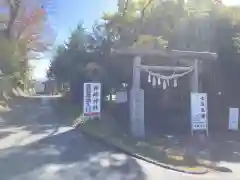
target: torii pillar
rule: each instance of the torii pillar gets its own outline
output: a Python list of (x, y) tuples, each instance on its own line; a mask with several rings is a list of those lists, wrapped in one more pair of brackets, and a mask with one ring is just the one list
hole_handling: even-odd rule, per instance
[(140, 56), (136, 56), (135, 58), (134, 56), (133, 67), (133, 73), (132, 86), (130, 94), (130, 117), (131, 131), (133, 136), (139, 138), (145, 138), (145, 134), (144, 115), (144, 91), (145, 90), (141, 89), (141, 82), (140, 84), (141, 79), (140, 74), (141, 74), (141, 70), (139, 66), (141, 65), (141, 58)]
[(199, 60), (197, 59), (195, 59), (193, 65), (194, 68), (193, 71), (191, 75), (191, 79), (190, 84), (191, 92), (198, 93), (200, 91), (199, 86)]

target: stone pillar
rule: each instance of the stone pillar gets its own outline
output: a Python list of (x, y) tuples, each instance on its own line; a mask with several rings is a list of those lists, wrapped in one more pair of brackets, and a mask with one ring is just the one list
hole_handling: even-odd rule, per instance
[(199, 66), (197, 58), (194, 62), (193, 66), (194, 68), (193, 72), (191, 76), (191, 83), (190, 81), (191, 85), (191, 92), (199, 92), (199, 70), (198, 68)]
[(140, 85), (141, 87), (140, 80), (141, 82), (140, 78), (141, 80), (140, 75), (141, 71), (139, 67), (137, 66), (141, 65), (141, 57), (138, 56), (134, 58), (133, 67), (133, 76), (132, 89), (139, 89), (141, 88)]
[(141, 88), (141, 82), (140, 84), (141, 79), (140, 74), (141, 74), (141, 70), (139, 67), (140, 64), (141, 66), (141, 57), (136, 57), (134, 58), (133, 67), (133, 77), (132, 88), (130, 94), (130, 118), (131, 132), (134, 137), (140, 138), (144, 138), (145, 136), (144, 116), (144, 92)]

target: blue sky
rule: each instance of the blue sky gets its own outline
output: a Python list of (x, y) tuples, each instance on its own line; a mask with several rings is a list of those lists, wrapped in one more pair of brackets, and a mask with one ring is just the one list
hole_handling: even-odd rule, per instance
[[(56, 36), (56, 40), (55, 45), (60, 44), (67, 40), (71, 31), (75, 28), (78, 23), (82, 22), (84, 23), (84, 27), (90, 30), (92, 26), (95, 21), (101, 18), (103, 12), (112, 12), (116, 10), (117, 4), (117, 0), (69, 0), (71, 1), (63, 0), (51, 0), (46, 6), (50, 15), (49, 20), (50, 25), (54, 29)], [(48, 57), (45, 59), (39, 60), (36, 62), (31, 63), (36, 67), (34, 71), (34, 77), (41, 79), (45, 77), (45, 72), (48, 67), (50, 58)]]
[[(79, 22), (83, 22), (85, 27), (86, 28), (91, 30), (91, 27), (95, 21), (99, 19), (102, 16), (103, 12), (111, 12), (116, 10), (117, 0), (50, 0), (51, 4), (49, 2), (47, 5), (48, 10), (50, 14), (50, 19), (49, 21), (56, 34), (56, 40), (55, 44), (60, 44), (66, 40), (69, 36), (70, 32), (74, 29)], [(34, 71), (34, 77), (40, 79), (44, 78), (46, 70), (49, 67), (50, 57), (47, 57), (32, 64), (36, 67)], [(240, 0), (222, 0), (227, 5), (233, 5), (240, 4)]]
[(91, 27), (95, 20), (99, 19), (102, 16), (103, 12), (106, 12), (115, 10), (117, 5), (116, 0), (73, 0), (69, 1), (65, 0), (55, 0), (55, 4), (51, 5), (53, 6), (52, 11), (53, 12), (52, 23), (54, 27), (58, 32), (57, 43), (61, 42), (67, 38), (69, 34), (69, 31), (73, 30), (80, 21), (84, 22), (84, 26), (89, 29), (91, 29)]

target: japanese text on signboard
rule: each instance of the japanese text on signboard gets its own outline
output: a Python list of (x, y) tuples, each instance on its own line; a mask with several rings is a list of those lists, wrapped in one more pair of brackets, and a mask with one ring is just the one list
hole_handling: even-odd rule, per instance
[(84, 105), (83, 103), (84, 116), (90, 116), (99, 115), (101, 110), (101, 84), (99, 83), (84, 83)]

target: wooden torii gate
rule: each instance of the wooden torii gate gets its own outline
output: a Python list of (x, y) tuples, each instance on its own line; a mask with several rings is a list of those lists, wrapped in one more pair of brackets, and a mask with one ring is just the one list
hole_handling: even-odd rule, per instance
[[(142, 69), (162, 71), (184, 72), (188, 71), (193, 67), (193, 71), (191, 74), (191, 83), (190, 81), (191, 87), (190, 86), (191, 92), (199, 92), (199, 61), (209, 61), (216, 60), (218, 56), (216, 53), (206, 52), (187, 51), (175, 50), (165, 50), (167, 51), (159, 50), (150, 50), (146, 48), (141, 48), (141, 49), (132, 47), (134, 48), (129, 48), (117, 50), (112, 50), (112, 54), (125, 55), (133, 55), (133, 80), (130, 95), (130, 111), (131, 131), (134, 137), (143, 138), (145, 137), (144, 114), (144, 92), (141, 88), (140, 80), (140, 76)], [(169, 57), (179, 59), (187, 59), (192, 60), (192, 67), (170, 66), (154, 66), (142, 65), (141, 61), (143, 56), (154, 56), (152, 55), (162, 57)]]

